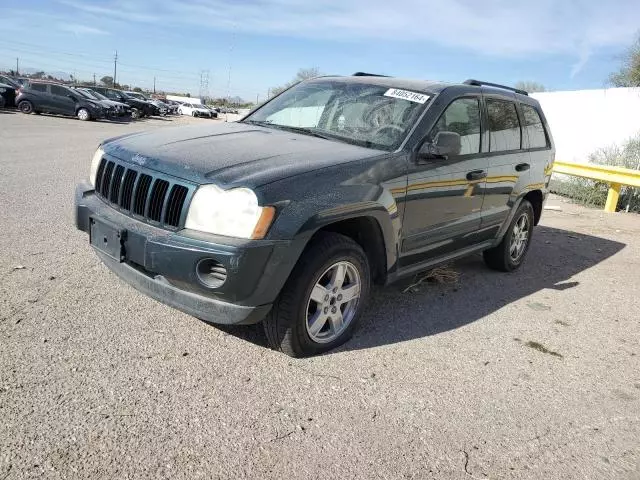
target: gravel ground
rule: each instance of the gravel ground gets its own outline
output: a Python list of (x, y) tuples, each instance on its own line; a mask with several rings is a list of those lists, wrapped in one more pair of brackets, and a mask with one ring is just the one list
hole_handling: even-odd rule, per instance
[(353, 341), (336, 351), (313, 359), (295, 360), (267, 349), (260, 326), (220, 330), (151, 300), (122, 283), (95, 259), (86, 235), (73, 229), (73, 185), (87, 176), (91, 154), (101, 139), (134, 131), (209, 120), (181, 118), (120, 124), (0, 112), (0, 196), (2, 233), (0, 245), (0, 480), (24, 479), (235, 478), (417, 478), (640, 479), (640, 217), (589, 210), (552, 198), (549, 203), (562, 211), (545, 211), (524, 267), (516, 273), (502, 274), (486, 270), (479, 255), (454, 264), (458, 284), (424, 284), (414, 292), (402, 293), (407, 284), (374, 291), (375, 298)]

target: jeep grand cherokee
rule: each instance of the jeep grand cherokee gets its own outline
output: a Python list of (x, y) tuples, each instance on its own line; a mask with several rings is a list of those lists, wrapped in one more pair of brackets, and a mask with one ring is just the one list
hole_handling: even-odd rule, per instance
[(386, 284), (456, 258), (482, 251), (488, 267), (511, 272), (523, 263), (546, 198), (554, 155), (553, 141), (538, 102), (519, 90), (473, 80), (452, 84), (357, 74), (350, 77), (322, 77), (297, 84), (261, 106), (236, 123), (170, 128), (103, 141), (92, 159), (89, 183), (78, 186), (76, 194), (76, 226), (89, 234), (91, 246), (106, 265), (127, 282), (153, 298), (209, 322), (228, 324), (263, 322), (270, 344), (293, 357), (329, 351), (349, 338), (366, 307), (372, 283)]

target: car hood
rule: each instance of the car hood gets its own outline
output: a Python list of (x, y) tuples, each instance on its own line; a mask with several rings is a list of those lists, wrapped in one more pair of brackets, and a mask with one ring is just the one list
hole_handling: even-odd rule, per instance
[(383, 151), (370, 149), (330, 140), (269, 128), (239, 123), (222, 123), (224, 124), (168, 128), (120, 137), (103, 143), (104, 152), (121, 160), (197, 183), (215, 183), (224, 187), (238, 186), (255, 187), (302, 173), (387, 153)]
[(129, 107), (127, 104), (120, 102), (112, 100), (101, 100), (101, 102), (107, 105), (113, 106), (116, 107), (120, 106), (121, 107)]

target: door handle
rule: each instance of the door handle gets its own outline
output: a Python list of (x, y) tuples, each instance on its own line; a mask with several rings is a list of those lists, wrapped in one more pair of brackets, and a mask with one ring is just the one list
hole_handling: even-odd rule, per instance
[(527, 163), (521, 163), (517, 165), (516, 164), (515, 170), (519, 172), (526, 171), (530, 168), (530, 165)]
[(487, 177), (487, 172), (486, 172), (482, 170), (476, 170), (474, 171), (468, 172), (466, 176), (467, 180), (479, 180)]

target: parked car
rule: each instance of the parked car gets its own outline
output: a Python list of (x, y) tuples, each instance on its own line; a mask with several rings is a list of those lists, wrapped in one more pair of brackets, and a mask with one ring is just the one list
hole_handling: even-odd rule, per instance
[(207, 117), (212, 118), (212, 114), (211, 111), (200, 104), (190, 103), (183, 103), (178, 109), (178, 113), (181, 115), (189, 115), (195, 117)]
[(162, 116), (166, 115), (166, 109), (158, 107), (155, 102), (152, 101), (140, 93), (131, 91), (122, 91), (123, 94), (128, 97), (143, 102), (147, 105), (147, 114), (150, 116)]
[(108, 101), (104, 101), (96, 98), (80, 88), (71, 87), (73, 91), (77, 93), (80, 96), (94, 101), (101, 105), (104, 110), (106, 118), (114, 118), (117, 116), (117, 112), (115, 106)]
[(15, 78), (5, 75), (0, 74), (0, 83), (10, 86), (16, 90), (18, 90), (23, 86), (18, 82), (17, 82)]
[(153, 112), (148, 102), (144, 101), (125, 95), (122, 91), (106, 87), (96, 86), (88, 86), (85, 88), (88, 88), (103, 95), (112, 100), (124, 103), (131, 107), (131, 115), (134, 119), (146, 116), (151, 116)]
[(0, 108), (12, 107), (15, 105), (16, 91), (15, 87), (11, 85), (0, 83)]
[(218, 113), (216, 109), (212, 106), (208, 105), (203, 105), (203, 107), (210, 111), (211, 115), (211, 118), (216, 118), (218, 117)]
[(76, 192), (76, 226), (89, 234), (90, 243), (101, 260), (120, 277), (147, 295), (208, 322), (231, 324), (263, 322), (269, 345), (293, 356), (311, 355), (334, 348), (349, 338), (368, 303), (372, 283), (387, 284), (463, 256), (482, 252), (489, 268), (512, 272), (523, 264), (548, 191), (555, 150), (550, 130), (538, 102), (523, 91), (475, 80), (456, 84), (356, 75), (349, 77), (323, 77), (302, 82), (266, 102), (241, 121), (154, 131), (104, 141), (92, 158), (89, 183), (79, 185)]
[(101, 102), (103, 104), (109, 105), (115, 109), (115, 115), (118, 117), (131, 117), (131, 107), (125, 103), (120, 102), (112, 100), (101, 94), (88, 88), (78, 87), (75, 89), (80, 90), (94, 99)]
[(76, 116), (83, 121), (99, 119), (104, 117), (106, 112), (102, 105), (98, 102), (94, 100), (86, 98), (71, 88), (64, 85), (46, 82), (36, 81), (32, 81), (26, 86), (22, 87), (15, 102), (19, 110), (25, 114), (45, 112), (70, 116)]

